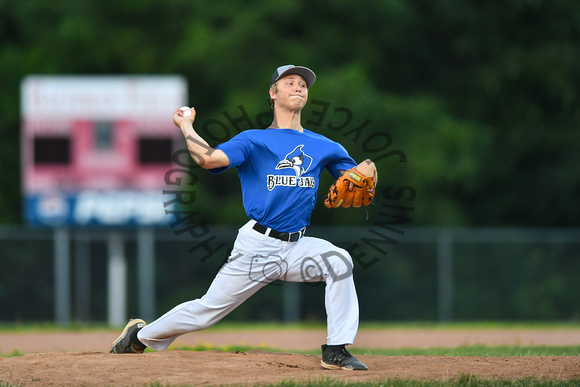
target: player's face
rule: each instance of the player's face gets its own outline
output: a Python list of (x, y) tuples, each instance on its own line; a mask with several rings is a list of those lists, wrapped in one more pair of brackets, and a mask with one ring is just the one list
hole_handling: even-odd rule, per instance
[(271, 97), (276, 99), (278, 106), (285, 107), (292, 109), (302, 109), (306, 104), (308, 97), (308, 89), (305, 81), (301, 76), (292, 74), (278, 80), (277, 85), (277, 89), (274, 96)]

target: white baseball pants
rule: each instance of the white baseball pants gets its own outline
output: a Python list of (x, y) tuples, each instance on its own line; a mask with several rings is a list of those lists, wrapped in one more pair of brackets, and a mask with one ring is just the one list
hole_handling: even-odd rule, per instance
[(269, 283), (278, 279), (291, 282), (326, 282), (325, 293), (325, 305), (327, 316), (327, 345), (353, 344), (358, 329), (359, 315), (358, 301), (352, 273), (353, 267), (352, 260), (348, 252), (322, 239), (311, 237), (304, 237), (296, 242), (285, 242), (262, 234), (252, 229), (256, 221), (252, 220), (240, 228), (231, 254), (227, 262), (220, 270), (203, 297), (177, 305), (165, 314), (139, 331), (138, 338), (145, 345), (156, 350), (164, 350), (178, 337), (186, 333), (202, 330), (214, 325), (260, 289)]

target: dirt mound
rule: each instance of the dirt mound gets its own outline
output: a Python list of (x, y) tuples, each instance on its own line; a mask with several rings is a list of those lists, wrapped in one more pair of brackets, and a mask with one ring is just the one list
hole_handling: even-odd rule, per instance
[[(0, 353), (7, 354), (15, 350), (26, 355), (14, 357), (0, 357), (0, 381), (25, 386), (143, 386), (153, 382), (175, 385), (246, 385), (274, 383), (286, 380), (313, 380), (335, 378), (345, 382), (379, 380), (390, 378), (407, 379), (428, 379), (449, 380), (465, 374), (488, 378), (517, 379), (527, 377), (554, 379), (580, 378), (580, 356), (550, 357), (506, 357), (389, 356), (360, 355), (356, 356), (369, 366), (370, 371), (331, 371), (320, 368), (320, 355), (303, 355), (252, 350), (247, 352), (229, 352), (215, 351), (197, 352), (174, 349), (182, 345), (197, 345), (210, 343), (215, 346), (242, 345), (253, 347), (284, 348), (288, 351), (316, 349), (325, 339), (325, 331), (258, 331), (208, 331), (181, 336), (167, 352), (150, 352), (140, 355), (117, 355), (107, 353), (110, 345), (120, 332), (57, 332), (0, 334)], [(506, 330), (471, 331), (379, 330), (363, 330), (358, 334), (356, 346), (362, 348), (454, 347), (464, 345), (503, 345), (539, 346), (580, 345), (580, 330), (530, 331)]]
[(331, 371), (320, 368), (320, 356), (258, 351), (240, 352), (226, 352), (216, 351), (198, 352), (171, 350), (172, 351), (147, 353), (140, 355), (117, 355), (100, 352), (50, 353), (30, 354), (18, 357), (0, 358), (0, 381), (29, 386), (102, 386), (136, 386), (147, 385), (152, 382), (175, 385), (189, 384), (199, 386), (237, 384), (257, 384), (274, 383), (286, 380), (311, 380), (335, 378), (345, 382), (380, 380), (389, 378), (408, 379), (431, 379), (446, 380), (456, 378), (463, 374), (469, 374), (487, 378), (506, 378), (511, 379), (531, 376), (552, 379), (580, 378), (580, 357), (520, 357), (500, 358), (478, 357), (414, 356), (381, 356), (363, 355), (357, 356), (370, 367), (370, 371)]

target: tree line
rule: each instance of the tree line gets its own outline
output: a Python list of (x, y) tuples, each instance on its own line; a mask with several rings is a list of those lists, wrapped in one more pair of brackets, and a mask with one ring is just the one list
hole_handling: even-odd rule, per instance
[[(342, 0), (274, 2), (264, 0), (221, 2), (208, 2), (143, 0), (137, 5), (109, 0), (0, 1), (0, 149), (0, 222), (7, 224), (21, 223), (20, 161), (19, 144), (20, 120), (19, 85), (28, 74), (181, 74), (188, 79), (190, 104), (198, 110), (198, 126), (211, 119), (223, 119), (225, 112), (238, 115), (240, 105), (253, 117), (268, 111), (267, 92), (269, 78), (277, 66), (289, 63), (311, 67), (320, 77), (312, 89), (303, 124), (344, 144), (355, 158), (379, 157), (380, 191), (386, 201), (401, 187), (414, 188), (412, 224), (444, 226), (488, 226), (577, 227), (580, 213), (580, 130), (579, 88), (580, 84), (580, 4), (570, 0), (515, 0), (484, 2), (457, 0), (430, 2), (415, 0), (369, 1), (355, 4)], [(206, 177), (200, 180), (202, 206), (209, 206), (216, 197), (224, 204), (211, 215), (216, 222), (230, 223), (242, 220), (241, 201), (235, 189), (220, 194), (217, 184), (235, 184), (233, 175)], [(318, 221), (340, 222), (359, 218), (359, 213), (318, 212)], [(256, 126), (268, 125), (266, 120), (251, 122)]]

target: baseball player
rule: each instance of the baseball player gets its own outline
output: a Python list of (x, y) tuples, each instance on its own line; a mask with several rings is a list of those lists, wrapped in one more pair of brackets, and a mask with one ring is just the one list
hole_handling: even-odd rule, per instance
[[(322, 367), (329, 369), (368, 370), (368, 367), (347, 351), (345, 346), (353, 343), (358, 330), (359, 310), (353, 275), (353, 263), (349, 253), (325, 240), (304, 235), (316, 202), (319, 179), (324, 168), (339, 180), (331, 187), (325, 204), (330, 208), (366, 205), (372, 200), (377, 175), (375, 165), (368, 159), (358, 165), (341, 145), (301, 126), (301, 112), (307, 101), (309, 90), (317, 78), (312, 70), (303, 66), (286, 65), (277, 68), (271, 79), (269, 92), (274, 115), (272, 124), (266, 129), (247, 130), (212, 149), (192, 128), (196, 113), (193, 108), (180, 108), (175, 111), (173, 121), (183, 132), (192, 158), (211, 173), (218, 174), (231, 167), (237, 168), (243, 195), (243, 203), (249, 221), (240, 228), (230, 256), (218, 273), (203, 297), (182, 303), (148, 325), (142, 319), (131, 319), (112, 347), (110, 353), (143, 353), (147, 346), (155, 350), (164, 350), (180, 335), (205, 329), (215, 324), (268, 283), (278, 279), (295, 282), (325, 281), (325, 306), (327, 314), (327, 341), (322, 346)], [(337, 197), (343, 191), (349, 196), (358, 191), (354, 198)], [(361, 190), (361, 180), (367, 181)]]

